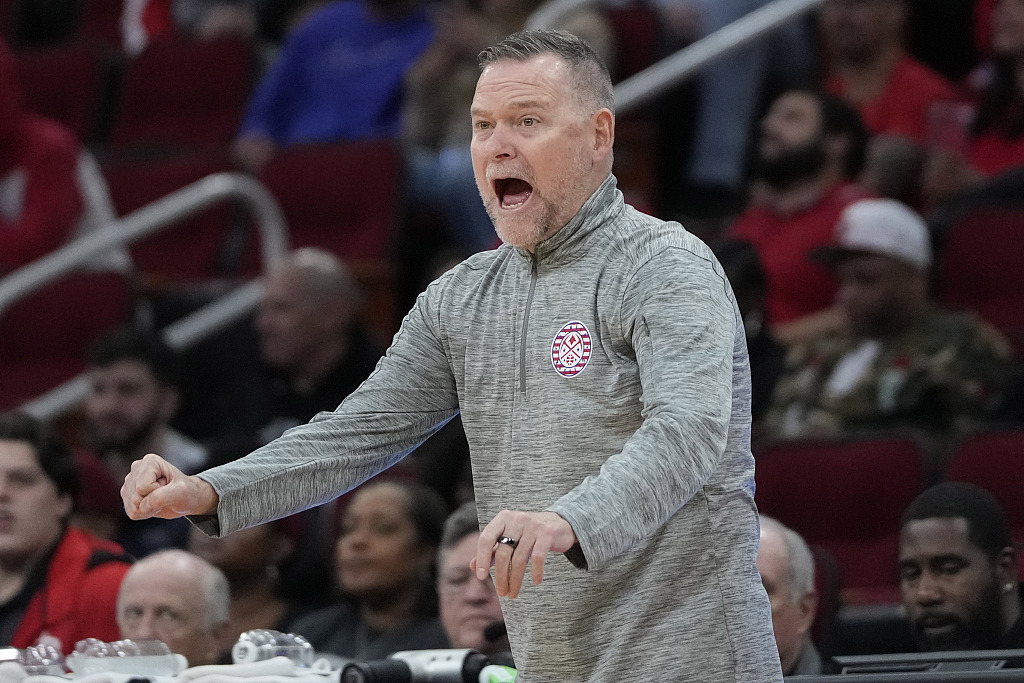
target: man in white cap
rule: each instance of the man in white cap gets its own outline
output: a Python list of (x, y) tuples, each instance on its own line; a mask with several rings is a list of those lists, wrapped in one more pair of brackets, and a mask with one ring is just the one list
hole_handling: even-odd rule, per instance
[(928, 227), (912, 209), (891, 199), (867, 199), (850, 204), (838, 220), (835, 243), (812, 252), (812, 256), (829, 266), (839, 282), (836, 304), (847, 320), (844, 330), (821, 335), (791, 349), (783, 376), (777, 384), (764, 426), (771, 435), (784, 438), (845, 436), (860, 429), (869, 430), (912, 426), (941, 432), (983, 414), (994, 406), (1009, 368), (1009, 350), (1004, 340), (969, 314), (943, 311), (929, 301), (928, 286), (932, 257)]

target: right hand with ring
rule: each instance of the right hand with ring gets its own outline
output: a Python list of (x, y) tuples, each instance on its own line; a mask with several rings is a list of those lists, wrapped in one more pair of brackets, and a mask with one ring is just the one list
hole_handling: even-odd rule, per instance
[(478, 544), (477, 555), (469, 564), (481, 581), (487, 577), (489, 567), (493, 564), (495, 571), (494, 585), (499, 596), (517, 597), (521, 588), (527, 564), (530, 565), (534, 584), (540, 584), (543, 579), (544, 565), (548, 552), (566, 553), (576, 542), (576, 536), (568, 522), (554, 512), (527, 512), (503, 510), (482, 529)]
[(127, 516), (136, 520), (154, 517), (169, 519), (190, 515), (213, 514), (216, 510), (219, 497), (211, 485), (197, 476), (186, 475), (158, 455), (149, 454), (133, 463), (121, 489), (121, 494)]

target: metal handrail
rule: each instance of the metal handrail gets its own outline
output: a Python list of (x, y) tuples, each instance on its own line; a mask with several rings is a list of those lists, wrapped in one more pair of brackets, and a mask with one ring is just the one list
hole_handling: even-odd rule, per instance
[[(775, 0), (711, 34), (695, 42), (616, 85), (614, 91), (616, 114), (622, 114), (639, 107), (692, 76), (712, 61), (757, 39), (819, 6), (825, 0)], [(600, 4), (600, 0), (554, 0), (540, 7), (529, 19), (527, 25), (534, 29), (554, 27), (568, 14), (584, 6)]]
[(109, 250), (130, 244), (161, 230), (171, 224), (189, 217), (215, 203), (228, 199), (236, 199), (248, 204), (253, 211), (261, 238), (261, 253), (265, 265), (275, 262), (287, 254), (288, 240), (284, 218), (276, 201), (266, 188), (253, 178), (239, 173), (216, 173), (170, 194), (110, 224), (104, 229), (79, 238), (0, 279), (0, 312), (21, 298), (39, 289), (55, 279), (88, 264), (89, 260)]
[[(168, 195), (110, 224), (106, 228), (74, 241), (50, 254), (0, 279), (0, 311), (19, 299), (37, 290), (53, 280), (88, 264), (91, 259), (107, 250), (125, 246), (170, 226), (218, 202), (230, 199), (240, 200), (252, 210), (261, 239), (261, 254), (265, 268), (283, 259), (288, 250), (288, 238), (283, 215), (275, 199), (265, 187), (251, 177), (236, 173), (216, 173)], [(215, 301), (162, 329), (162, 336), (172, 349), (185, 349), (243, 317), (255, 307), (262, 293), (262, 284), (254, 280), (242, 285)], [(80, 375), (19, 407), (26, 412), (41, 419), (50, 419), (73, 407), (88, 391), (88, 379)]]

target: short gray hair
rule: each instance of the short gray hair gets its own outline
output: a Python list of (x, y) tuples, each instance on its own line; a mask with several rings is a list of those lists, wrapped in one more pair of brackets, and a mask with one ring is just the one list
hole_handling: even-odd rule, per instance
[(441, 541), (438, 548), (437, 564), (439, 568), (445, 553), (462, 541), (466, 537), (480, 532), (476, 506), (474, 502), (470, 501), (462, 505), (449, 515), (444, 524)]
[(771, 528), (780, 536), (786, 549), (790, 596), (792, 602), (796, 603), (805, 595), (815, 589), (815, 567), (813, 555), (805, 540), (796, 532), (775, 519), (766, 515), (760, 515), (760, 524), (762, 528)]
[[(230, 589), (228, 580), (221, 570), (197, 555), (180, 549), (165, 549), (149, 555), (135, 563), (130, 571), (136, 571), (149, 565), (164, 566), (171, 561), (184, 565), (189, 571), (194, 571), (203, 596), (205, 624), (208, 629), (213, 630), (227, 624), (230, 618)], [(120, 595), (118, 601), (118, 611), (120, 611)]]
[(543, 54), (554, 54), (566, 62), (570, 69), (575, 93), (579, 103), (588, 115), (605, 107), (614, 113), (613, 88), (609, 71), (601, 58), (586, 41), (571, 33), (560, 30), (533, 30), (513, 33), (498, 43), (482, 51), (479, 56), (481, 70), (499, 61), (526, 61)]

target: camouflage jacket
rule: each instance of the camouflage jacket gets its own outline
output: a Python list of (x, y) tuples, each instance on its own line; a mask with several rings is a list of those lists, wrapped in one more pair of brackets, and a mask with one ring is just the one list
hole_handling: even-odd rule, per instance
[(869, 340), (846, 333), (832, 333), (793, 347), (787, 355), (786, 368), (777, 382), (764, 426), (769, 435), (786, 438), (835, 437), (856, 429), (882, 429), (907, 426), (941, 430), (956, 426), (964, 418), (983, 416), (997, 405), (1012, 363), (1008, 346), (997, 332), (968, 314), (932, 309), (919, 324), (898, 337), (876, 341), (877, 351), (856, 380), (842, 392), (833, 391), (828, 382), (842, 360), (862, 348)]

